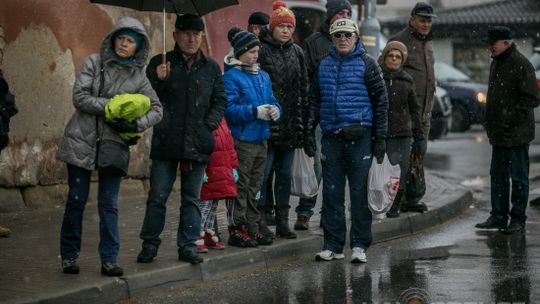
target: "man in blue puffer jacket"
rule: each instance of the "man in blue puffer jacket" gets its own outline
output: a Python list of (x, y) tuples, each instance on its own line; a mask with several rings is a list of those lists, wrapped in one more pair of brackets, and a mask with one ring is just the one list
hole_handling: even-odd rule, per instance
[(372, 219), (367, 200), (367, 185), (368, 173), (373, 155), (380, 164), (384, 157), (387, 126), (388, 97), (380, 68), (375, 60), (366, 53), (358, 38), (359, 32), (357, 24), (349, 19), (337, 19), (330, 28), (333, 44), (330, 54), (321, 61), (310, 94), (310, 113), (307, 125), (312, 143), (314, 128), (319, 121), (323, 136), (321, 141), (322, 149), (323, 193), (324, 242), (323, 250), (316, 255), (316, 260), (344, 259), (343, 248), (345, 244), (346, 228), (344, 200), (345, 178), (349, 180), (352, 222), (350, 236), (350, 245), (352, 249), (351, 263), (367, 262), (365, 253), (372, 241), (371, 225)]

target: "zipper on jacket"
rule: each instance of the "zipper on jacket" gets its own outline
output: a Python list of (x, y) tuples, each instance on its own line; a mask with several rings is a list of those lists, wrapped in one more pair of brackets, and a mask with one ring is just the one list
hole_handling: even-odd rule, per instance
[(341, 74), (340, 74), (343, 61), (343, 57), (339, 59), (339, 64), (337, 69), (337, 73), (336, 84), (334, 91), (333, 103), (334, 113), (333, 112), (334, 119), (337, 119), (337, 99), (338, 89), (338, 85), (340, 82)]

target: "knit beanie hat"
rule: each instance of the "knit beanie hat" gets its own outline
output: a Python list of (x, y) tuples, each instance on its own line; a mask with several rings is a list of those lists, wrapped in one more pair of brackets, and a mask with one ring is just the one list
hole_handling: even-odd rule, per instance
[(126, 27), (115, 32), (112, 38), (113, 42), (113, 44), (116, 39), (116, 38), (122, 35), (128, 36), (132, 38), (135, 42), (137, 47), (136, 46), (136, 51), (140, 50), (142, 43), (143, 39), (141, 35), (135, 31)]
[(388, 42), (383, 50), (381, 55), (379, 58), (379, 63), (383, 64), (388, 53), (392, 50), (397, 50), (401, 52), (403, 58), (402, 60), (402, 64), (406, 62), (408, 54), (407, 48), (402, 42), (396, 41), (390, 41), (392, 42)]
[(329, 24), (332, 18), (343, 9), (348, 9), (352, 13), (352, 9), (351, 5), (348, 0), (329, 0), (326, 4), (326, 23)]
[(177, 18), (175, 24), (175, 29), (185, 31), (190, 30), (203, 31), (205, 27), (202, 18), (198, 16), (191, 14), (185, 14), (183, 15), (177, 15)]
[(228, 35), (228, 39), (231, 43), (234, 50), (234, 57), (238, 59), (240, 56), (252, 48), (260, 44), (260, 42), (256, 35), (252, 33), (247, 31), (243, 31), (241, 28), (234, 27), (229, 30)]
[(248, 20), (248, 25), (265, 25), (269, 24), (269, 22), (270, 16), (267, 14), (263, 12), (255, 12), (251, 14)]
[(285, 3), (281, 1), (275, 1), (273, 4), (273, 11), (270, 18), (269, 28), (270, 32), (273, 32), (276, 26), (280, 24), (287, 23), (291, 24), (296, 27), (296, 22), (294, 13), (288, 9)]

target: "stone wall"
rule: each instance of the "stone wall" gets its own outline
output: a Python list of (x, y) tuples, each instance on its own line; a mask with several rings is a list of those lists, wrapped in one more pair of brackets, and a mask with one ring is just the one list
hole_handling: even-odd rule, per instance
[[(162, 14), (92, 4), (87, 1), (18, 0), (16, 1), (0, 1), (0, 65), (16, 99), (19, 112), (12, 120), (9, 146), (0, 152), (0, 212), (19, 210), (23, 208), (36, 208), (42, 206), (54, 207), (63, 204), (67, 192), (65, 164), (56, 160), (55, 156), (66, 125), (75, 109), (72, 104), (72, 87), (77, 73), (84, 59), (90, 54), (98, 51), (102, 40), (117, 20), (126, 15), (137, 18), (145, 25), (152, 43), (152, 55), (161, 53), (163, 46)], [(148, 155), (151, 137), (149, 133), (136, 145), (131, 148), (131, 161), (129, 171), (129, 178), (145, 178), (149, 172), (149, 162)], [(173, 45), (172, 34), (175, 18), (171, 13), (166, 16), (166, 49), (172, 49)], [(130, 191), (145, 191), (140, 180), (137, 184), (128, 182)]]

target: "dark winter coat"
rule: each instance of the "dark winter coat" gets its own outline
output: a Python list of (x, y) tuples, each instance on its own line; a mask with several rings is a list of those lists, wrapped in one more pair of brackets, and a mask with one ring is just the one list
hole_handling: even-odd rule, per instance
[(269, 74), (272, 82), (273, 93), (281, 106), (282, 110), (282, 115), (279, 121), (270, 123), (271, 137), (269, 141), (271, 147), (278, 149), (284, 149), (301, 148), (303, 145), (303, 119), (307, 114), (307, 96), (309, 87), (304, 55), (302, 49), (290, 40), (286, 43), (282, 45), (275, 41), (270, 33), (265, 33), (261, 39), (261, 47), (258, 60), (261, 64), (261, 68)]
[(192, 65), (189, 71), (179, 47), (175, 45), (174, 50), (166, 53), (167, 60), (172, 64), (169, 78), (163, 81), (158, 79), (156, 67), (162, 63), (162, 55), (157, 55), (152, 58), (147, 68), (147, 74), (163, 105), (164, 110), (163, 121), (154, 127), (150, 157), (154, 159), (173, 160), (193, 160), (199, 162), (207, 163), (214, 148), (214, 138), (212, 133), (218, 126), (223, 116), (226, 105), (226, 99), (222, 74), (219, 66), (216, 62), (199, 51), (196, 61)]
[(487, 97), (485, 127), (491, 144), (495, 146), (508, 147), (514, 147), (529, 143), (534, 139), (535, 133), (535, 124), (533, 108), (539, 105), (540, 100), (533, 66), (517, 49), (513, 43), (505, 52), (494, 58), (491, 64)]
[(305, 39), (303, 43), (303, 47), (304, 53), (306, 60), (306, 67), (308, 76), (310, 83), (314, 81), (314, 79), (318, 65), (320, 64), (321, 60), (329, 54), (332, 44), (333, 44), (329, 33), (329, 25), (325, 23), (320, 27), (320, 31), (312, 34)]
[(407, 47), (408, 53), (407, 61), (403, 65), (404, 70), (413, 77), (415, 84), (415, 89), (421, 112), (421, 119), (423, 123), (429, 122), (431, 118), (431, 113), (434, 103), (435, 85), (434, 62), (435, 61), (431, 33), (427, 36), (420, 36), (409, 26), (388, 40), (391, 41), (400, 41)]
[(415, 138), (424, 138), (420, 116), (420, 112), (416, 96), (413, 78), (401, 68), (396, 71), (390, 71), (383, 64), (381, 67), (388, 94), (389, 103), (388, 118), (388, 138), (403, 137), (410, 137), (414, 135)]
[[(136, 19), (129, 17), (122, 17), (103, 41), (100, 53), (90, 55), (84, 62), (74, 84), (73, 93), (73, 103), (75, 107), (75, 111), (64, 131), (64, 136), (57, 155), (58, 159), (70, 164), (89, 170), (95, 169), (95, 164), (97, 148), (97, 133), (103, 139), (118, 141), (123, 141), (117, 132), (104, 122), (104, 109), (109, 99), (118, 94), (129, 93), (139, 93), (148, 97), (151, 101), (151, 108), (147, 113), (136, 120), (137, 132), (141, 132), (151, 127), (160, 121), (162, 117), (162, 107), (155, 92), (145, 74), (144, 69), (150, 50), (150, 41), (142, 24)], [(142, 48), (134, 55), (134, 59), (128, 64), (121, 64), (115, 53), (112, 38), (117, 31), (127, 28), (143, 36)], [(103, 87), (100, 94), (99, 89), (101, 81), (101, 67), (103, 67)]]
[(307, 125), (309, 132), (312, 132), (319, 121), (323, 133), (331, 133), (350, 125), (360, 124), (372, 129), (372, 133), (375, 138), (386, 138), (387, 133), (388, 107), (388, 98), (381, 70), (375, 59), (368, 55), (361, 45), (360, 40), (358, 40), (355, 47), (351, 53), (341, 58), (338, 54), (336, 48), (332, 46), (330, 54), (322, 60), (318, 68), (317, 76), (310, 93), (310, 117)]
[(10, 92), (8, 83), (4, 80), (3, 73), (0, 69), (0, 151), (7, 146), (9, 142), (9, 138), (8, 134), (10, 130), (9, 125), (12, 116), (18, 113), (18, 110), (15, 103), (15, 99), (12, 93)]
[(213, 134), (215, 142), (214, 149), (210, 157), (210, 160), (206, 167), (205, 171), (208, 178), (207, 182), (203, 184), (201, 191), (201, 200), (207, 200), (228, 198), (237, 196), (237, 190), (232, 171), (233, 169), (238, 169), (239, 166), (236, 152), (234, 146), (234, 141), (225, 119), (223, 118), (218, 128), (213, 131)]
[(236, 68), (230, 68), (224, 75), (225, 86), (227, 97), (227, 107), (225, 116), (232, 132), (233, 137), (241, 141), (253, 143), (261, 143), (270, 138), (269, 121), (261, 120), (257, 119), (254, 109), (258, 106), (268, 104), (277, 106), (282, 113), (282, 109), (272, 92), (272, 85), (269, 75), (261, 69), (258, 74), (251, 74)]

